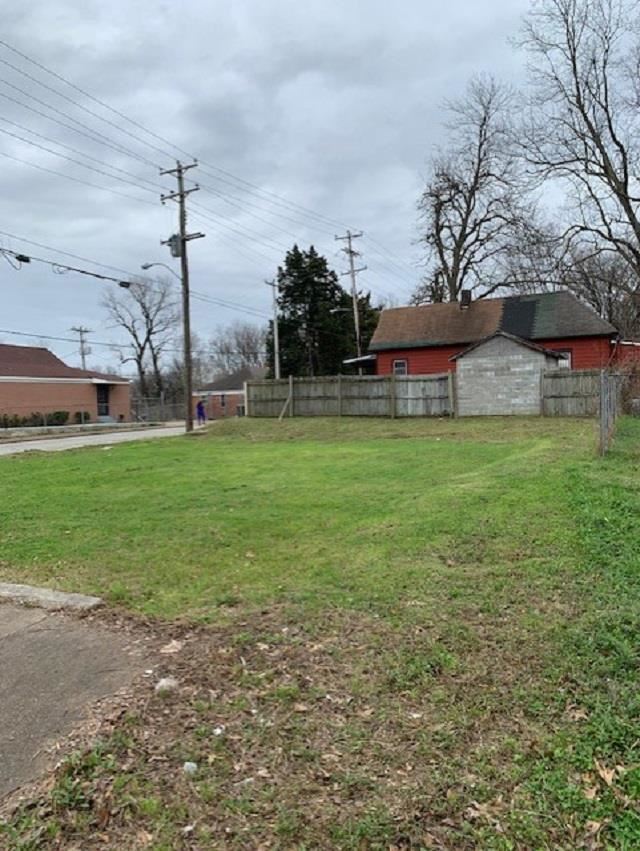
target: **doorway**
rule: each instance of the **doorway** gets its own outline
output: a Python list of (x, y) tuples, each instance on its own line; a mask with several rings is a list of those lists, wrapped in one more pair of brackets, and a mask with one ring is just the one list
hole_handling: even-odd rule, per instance
[(109, 384), (99, 384), (96, 386), (97, 396), (97, 413), (98, 417), (109, 417)]

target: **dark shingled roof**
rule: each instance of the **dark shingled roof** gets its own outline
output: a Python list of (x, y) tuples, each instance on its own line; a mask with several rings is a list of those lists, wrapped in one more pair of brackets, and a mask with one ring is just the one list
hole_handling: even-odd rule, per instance
[(69, 367), (49, 350), (45, 348), (0, 344), (0, 376), (5, 377), (54, 378), (96, 379), (115, 382), (123, 382), (127, 380), (122, 377)]
[(265, 378), (268, 371), (266, 367), (247, 367), (222, 376), (210, 383), (208, 383), (194, 391), (194, 395), (199, 395), (200, 391), (217, 392), (232, 392), (236, 391), (241, 392), (244, 390), (244, 382), (251, 381), (261, 380)]
[(467, 309), (461, 309), (457, 302), (388, 309), (382, 312), (369, 348), (373, 352), (394, 349), (443, 346), (475, 343), (501, 331), (525, 339), (555, 339), (589, 336), (616, 336), (616, 329), (568, 291), (514, 296), (503, 298), (477, 300)]

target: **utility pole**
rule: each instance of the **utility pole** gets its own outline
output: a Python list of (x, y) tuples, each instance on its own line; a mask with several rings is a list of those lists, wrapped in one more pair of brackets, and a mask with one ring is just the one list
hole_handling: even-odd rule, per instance
[[(349, 271), (341, 274), (350, 276), (351, 280), (351, 285), (353, 309), (356, 343), (357, 357), (362, 358), (362, 349), (360, 327), (360, 317), (358, 301), (357, 284), (357, 274), (367, 269), (367, 265), (357, 268), (355, 266), (355, 259), (362, 254), (353, 248), (353, 240), (363, 236), (363, 232), (353, 233), (348, 229), (345, 236), (335, 236), (336, 240), (346, 241), (347, 245), (342, 251), (348, 256), (349, 262)], [(362, 368), (359, 364), (358, 371), (359, 375), (362, 375)]]
[(86, 328), (82, 326), (75, 326), (70, 329), (70, 331), (78, 334), (80, 342), (80, 355), (83, 370), (86, 370), (86, 356), (91, 353), (91, 349), (86, 343), (85, 338), (87, 334), (91, 333), (91, 329)]
[(205, 237), (203, 233), (187, 234), (186, 197), (193, 192), (199, 190), (198, 185), (185, 191), (184, 184), (184, 173), (190, 169), (197, 166), (197, 162), (185, 166), (177, 159), (175, 169), (161, 170), (160, 175), (174, 175), (177, 180), (178, 188), (176, 192), (160, 196), (163, 204), (168, 200), (177, 200), (179, 205), (179, 232), (177, 241), (174, 237), (162, 242), (171, 246), (173, 253), (177, 248), (181, 262), (182, 305), (183, 323), (184, 357), (185, 413), (185, 432), (193, 432), (193, 400), (192, 371), (190, 317), (189, 271), (188, 267), (187, 244), (190, 240)]
[(274, 350), (274, 376), (276, 380), (280, 380), (281, 376), (280, 361), (279, 333), (278, 320), (278, 297), (279, 291), (277, 281), (270, 281), (266, 280), (265, 283), (272, 288), (273, 294), (273, 328)]

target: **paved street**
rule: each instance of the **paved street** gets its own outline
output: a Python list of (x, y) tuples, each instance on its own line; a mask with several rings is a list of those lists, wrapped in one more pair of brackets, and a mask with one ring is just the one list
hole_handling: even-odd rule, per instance
[(127, 442), (175, 436), (184, 434), (184, 426), (180, 425), (110, 433), (72, 435), (72, 436), (36, 439), (12, 443), (0, 444), (0, 456), (7, 456), (29, 451), (60, 451), (85, 447), (109, 445)]
[(35, 777), (48, 763), (47, 748), (72, 730), (84, 717), (88, 706), (95, 700), (113, 694), (145, 669), (146, 648), (132, 644), (125, 636), (36, 608), (28, 608), (10, 603), (0, 603), (0, 773), (0, 798)]

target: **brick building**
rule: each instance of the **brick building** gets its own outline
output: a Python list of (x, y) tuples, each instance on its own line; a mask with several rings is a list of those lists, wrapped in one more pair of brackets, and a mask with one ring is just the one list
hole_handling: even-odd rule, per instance
[(131, 416), (130, 395), (130, 382), (122, 377), (69, 367), (49, 350), (44, 348), (0, 344), (0, 417), (29, 419), (37, 413), (44, 418), (57, 412), (67, 412), (70, 424), (79, 421), (129, 421)]
[(260, 380), (266, 377), (267, 369), (263, 367), (247, 367), (222, 376), (212, 382), (205, 385), (193, 393), (194, 403), (194, 415), (195, 417), (197, 403), (201, 400), (205, 403), (205, 408), (208, 419), (217, 419), (244, 415), (246, 409), (244, 385), (249, 380)]

